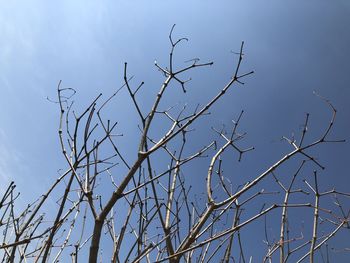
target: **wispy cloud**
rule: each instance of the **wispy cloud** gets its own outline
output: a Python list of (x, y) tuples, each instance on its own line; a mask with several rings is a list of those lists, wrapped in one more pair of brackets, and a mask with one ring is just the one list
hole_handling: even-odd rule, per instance
[(24, 159), (20, 152), (13, 148), (6, 133), (4, 129), (0, 129), (0, 175), (1, 185), (5, 185), (12, 181), (20, 178), (20, 176), (27, 168), (25, 164)]

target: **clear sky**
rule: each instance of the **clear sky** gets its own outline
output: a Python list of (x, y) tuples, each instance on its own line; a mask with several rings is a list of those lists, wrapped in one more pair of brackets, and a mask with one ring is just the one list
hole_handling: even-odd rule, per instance
[[(142, 103), (146, 107), (157, 90), (162, 77), (153, 65), (155, 59), (164, 66), (169, 50), (168, 34), (172, 24), (176, 23), (175, 35), (189, 37), (189, 42), (181, 45), (177, 62), (181, 64), (184, 60), (199, 57), (204, 61), (215, 61), (210, 70), (195, 71), (186, 96), (179, 92), (174, 102), (204, 102), (230, 77), (236, 57), (231, 51), (238, 51), (241, 41), (245, 41), (244, 70), (254, 70), (255, 74), (246, 79), (246, 84), (227, 95), (214, 110), (215, 118), (208, 118), (211, 126), (219, 126), (224, 123), (229, 123), (243, 108), (246, 112), (241, 126), (248, 134), (246, 143), (257, 147), (256, 151), (241, 164), (249, 167), (244, 174), (250, 178), (267, 167), (290, 148), (280, 140), (281, 136), (299, 132), (306, 111), (311, 113), (310, 133), (315, 136), (321, 132), (330, 116), (327, 106), (312, 94), (314, 90), (332, 101), (339, 112), (335, 130), (336, 137), (350, 140), (350, 76), (349, 72), (350, 50), (350, 2), (346, 0), (272, 1), (247, 0), (243, 1), (106, 1), (69, 1), (8, 1), (0, 0), (0, 188), (13, 179), (24, 196), (32, 198), (41, 194), (54, 179), (58, 169), (66, 167), (63, 158), (60, 154), (57, 132), (59, 111), (57, 105), (50, 103), (46, 98), (55, 99), (57, 82), (61, 79), (64, 86), (77, 89), (77, 107), (85, 105), (100, 92), (108, 96), (122, 85), (123, 63), (129, 62), (130, 74), (135, 76), (137, 82), (144, 80), (150, 91), (144, 97)], [(350, 148), (348, 142), (321, 150), (317, 155), (327, 168), (323, 173), (325, 184), (333, 184), (345, 191), (349, 191), (350, 182), (347, 165), (350, 161), (349, 152)], [(127, 101), (122, 100), (112, 115), (130, 130), (129, 137), (139, 132), (127, 112)]]

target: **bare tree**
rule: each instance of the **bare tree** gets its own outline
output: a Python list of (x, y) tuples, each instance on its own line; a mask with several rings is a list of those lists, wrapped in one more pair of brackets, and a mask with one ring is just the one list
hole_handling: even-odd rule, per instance
[[(60, 111), (58, 134), (62, 152), (67, 164), (67, 169), (59, 175), (48, 191), (24, 209), (16, 208), (15, 203), (19, 195), (15, 193), (15, 185), (11, 182), (0, 201), (2, 240), (2, 262), (68, 262), (69, 256), (72, 262), (108, 262), (256, 262), (256, 252), (252, 250), (243, 235), (259, 222), (263, 222), (264, 241), (261, 246), (266, 252), (262, 262), (300, 262), (304, 261), (319, 262), (316, 258), (322, 257), (325, 262), (329, 262), (329, 243), (333, 237), (349, 228), (349, 193), (334, 190), (321, 190), (322, 182), (318, 171), (324, 169), (311, 150), (325, 144), (343, 142), (344, 140), (332, 139), (331, 134), (337, 111), (330, 102), (320, 96), (332, 113), (324, 131), (313, 141), (308, 136), (310, 114), (306, 115), (300, 136), (284, 139), (291, 147), (290, 151), (250, 181), (230, 175), (230, 181), (224, 172), (224, 165), (229, 161), (228, 154), (237, 153), (239, 162), (245, 153), (251, 151), (254, 147), (242, 147), (245, 134), (239, 131), (243, 110), (233, 122), (231, 127), (212, 128), (212, 132), (218, 137), (197, 150), (189, 146), (189, 138), (200, 131), (192, 129), (198, 120), (207, 116), (211, 107), (253, 72), (241, 72), (243, 53), (243, 42), (237, 55), (238, 59), (231, 77), (203, 107), (199, 105), (193, 110), (180, 106), (162, 105), (165, 95), (170, 86), (178, 86), (186, 93), (186, 74), (198, 68), (211, 66), (212, 62), (200, 63), (198, 59), (191, 60), (187, 65), (178, 69), (174, 63), (174, 53), (181, 42), (187, 41), (187, 38), (173, 39), (174, 25), (169, 35), (171, 46), (167, 68), (154, 63), (164, 77), (150, 110), (144, 110), (137, 98), (143, 90), (143, 82), (133, 88), (126, 63), (124, 67), (124, 85), (105, 100), (100, 93), (79, 115), (74, 111), (73, 96), (76, 90), (65, 88), (60, 81), (57, 88), (57, 101)], [(118, 123), (104, 117), (104, 112), (122, 90), (126, 90), (137, 115), (139, 126), (138, 148), (133, 155), (126, 154), (124, 148), (119, 146), (120, 137)], [(207, 167), (206, 179), (198, 182), (207, 188), (204, 193), (196, 193), (188, 183), (189, 174), (186, 168), (200, 159)], [(160, 121), (166, 130), (163, 134), (154, 129), (155, 121)], [(48, 201), (57, 198), (58, 209), (51, 209)], [(301, 216), (295, 216), (295, 210), (305, 215), (306, 220), (303, 227)], [(262, 186), (265, 180), (269, 180), (270, 190)], [(305, 166), (313, 167), (314, 172), (309, 173)], [(274, 222), (271, 231), (267, 220)]]

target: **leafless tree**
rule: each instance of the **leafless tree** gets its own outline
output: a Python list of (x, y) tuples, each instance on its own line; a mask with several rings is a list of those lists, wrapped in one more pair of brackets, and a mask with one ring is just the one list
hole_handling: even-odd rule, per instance
[[(242, 80), (254, 72), (241, 72), (243, 53), (243, 42), (237, 55), (237, 61), (231, 78), (207, 103), (192, 110), (185, 106), (171, 106), (162, 104), (167, 91), (171, 87), (179, 87), (186, 93), (186, 81), (182, 78), (198, 68), (211, 66), (213, 62), (201, 63), (196, 58), (178, 69), (174, 63), (174, 53), (181, 42), (186, 42), (187, 38), (173, 39), (174, 25), (169, 35), (170, 49), (168, 67), (154, 64), (164, 77), (150, 110), (144, 110), (138, 101), (144, 82), (133, 88), (126, 63), (124, 67), (124, 85), (105, 100), (101, 93), (79, 114), (74, 111), (73, 96), (76, 90), (65, 88), (60, 81), (57, 88), (57, 101), (60, 111), (58, 135), (62, 152), (67, 164), (67, 169), (59, 175), (47, 192), (23, 209), (14, 206), (19, 195), (15, 192), (15, 184), (11, 182), (0, 201), (0, 227), (2, 232), (1, 255), (2, 262), (68, 262), (69, 257), (72, 262), (143, 262), (262, 262), (321, 262), (316, 259), (322, 257), (324, 262), (329, 262), (329, 242), (339, 233), (349, 228), (349, 194), (332, 189), (323, 191), (319, 171), (324, 168), (314, 155), (312, 150), (325, 144), (344, 142), (330, 137), (337, 111), (329, 101), (319, 96), (326, 104), (332, 114), (318, 138), (310, 140), (308, 131), (310, 116), (306, 115), (301, 135), (291, 138), (283, 137), (292, 149), (264, 171), (241, 184), (236, 175), (227, 177), (224, 172), (224, 162), (229, 163), (228, 154), (236, 153), (239, 160), (254, 147), (242, 147), (245, 134), (239, 131), (243, 110), (233, 122), (232, 127), (212, 128), (212, 132), (218, 136), (198, 150), (188, 146), (190, 137), (200, 131), (192, 129), (198, 120), (207, 116), (211, 108), (228, 92), (234, 92), (235, 86), (244, 84)], [(137, 115), (139, 126), (138, 148), (133, 155), (125, 153), (125, 148), (119, 146), (120, 135), (118, 123), (105, 118), (104, 112), (122, 90), (126, 90)], [(196, 193), (188, 183), (190, 174), (186, 168), (199, 160), (207, 165), (206, 175), (195, 175), (207, 190), (203, 193)], [(260, 248), (250, 248), (244, 233), (261, 225), (264, 238)], [(160, 121), (166, 132), (160, 133), (154, 126), (156, 121)], [(254, 250), (266, 250), (265, 257), (258, 259)], [(48, 202), (56, 198), (58, 208), (53, 210)], [(269, 179), (271, 189), (266, 189), (262, 183)], [(304, 214), (306, 219), (296, 216), (294, 211)], [(314, 173), (309, 173), (305, 166), (313, 167)], [(267, 220), (274, 223), (271, 231)], [(338, 249), (349, 250), (346, 246)]]

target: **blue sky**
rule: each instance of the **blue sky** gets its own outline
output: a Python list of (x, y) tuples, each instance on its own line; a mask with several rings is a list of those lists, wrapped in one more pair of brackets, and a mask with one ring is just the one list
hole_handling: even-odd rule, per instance
[[(122, 71), (125, 60), (129, 63), (130, 75), (135, 75), (135, 83), (144, 80), (149, 91), (142, 99), (142, 106), (147, 107), (154, 95), (162, 78), (153, 65), (154, 59), (164, 66), (169, 50), (168, 33), (172, 25), (176, 22), (175, 37), (187, 36), (190, 41), (179, 48), (177, 60), (179, 64), (190, 58), (199, 57), (204, 61), (214, 61), (214, 67), (193, 72), (193, 82), (189, 84), (186, 96), (180, 93), (171, 99), (175, 102), (204, 102), (229, 78), (233, 68), (235, 56), (231, 51), (238, 51), (241, 41), (245, 41), (245, 52), (243, 70), (254, 70), (255, 74), (246, 79), (246, 84), (227, 95), (213, 111), (216, 115), (208, 119), (213, 126), (229, 123), (243, 108), (246, 112), (242, 124), (244, 130), (248, 132), (247, 144), (256, 146), (257, 150), (242, 165), (250, 166), (245, 175), (250, 177), (267, 167), (288, 150), (288, 146), (280, 141), (281, 136), (299, 131), (306, 112), (310, 112), (312, 118), (310, 133), (315, 136), (322, 130), (330, 116), (328, 108), (312, 94), (314, 90), (331, 100), (339, 112), (334, 135), (349, 140), (350, 92), (349, 62), (350, 58), (350, 2), (345, 0), (331, 1), (322, 0), (298, 1), (250, 1), (109, 1), (0, 1), (0, 106), (0, 180), (5, 183), (14, 179), (23, 195), (33, 197), (41, 194), (54, 179), (58, 169), (65, 167), (64, 159), (60, 154), (57, 132), (59, 111), (57, 106), (47, 101), (46, 97), (55, 99), (57, 82), (62, 79), (64, 87), (71, 87), (77, 90), (77, 108), (82, 107), (100, 92), (109, 95), (122, 85)], [(327, 168), (325, 172), (325, 184), (334, 184), (340, 187), (350, 184), (347, 172), (349, 142), (322, 150), (318, 154)], [(138, 134), (136, 123), (127, 113), (127, 101), (121, 99), (110, 114), (129, 132), (125, 140)]]

